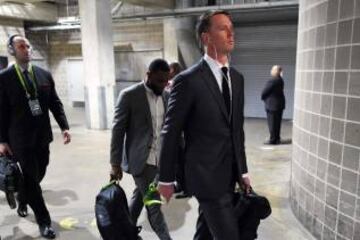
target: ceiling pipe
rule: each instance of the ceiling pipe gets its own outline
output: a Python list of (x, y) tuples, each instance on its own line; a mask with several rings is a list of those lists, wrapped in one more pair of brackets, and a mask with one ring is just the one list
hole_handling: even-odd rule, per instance
[(123, 1), (118, 1), (114, 7), (113, 7), (111, 12), (112, 16), (116, 15), (118, 13), (121, 8), (123, 4)]
[[(179, 9), (167, 10), (163, 10), (158, 12), (134, 14), (126, 16), (113, 16), (113, 22), (118, 22), (134, 20), (159, 19), (170, 17), (178, 17), (197, 16), (208, 10), (216, 10), (218, 9), (225, 10), (231, 13), (249, 13), (261, 11), (280, 10), (293, 10), (297, 11), (299, 6), (299, 0), (294, 0), (292, 1), (270, 2), (255, 3), (247, 4), (240, 4), (217, 6), (194, 7)], [(80, 29), (80, 21), (76, 20), (69, 25), (56, 25), (50, 26), (32, 27), (26, 30), (33, 31), (52, 31), (61, 30), (76, 29)]]

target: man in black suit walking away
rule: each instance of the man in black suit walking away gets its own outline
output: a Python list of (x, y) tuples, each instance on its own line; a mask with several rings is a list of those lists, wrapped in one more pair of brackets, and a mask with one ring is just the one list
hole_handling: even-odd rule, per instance
[(267, 114), (267, 118), (270, 135), (270, 139), (264, 143), (267, 144), (280, 144), (281, 142), (280, 134), (282, 117), (283, 111), (285, 108), (284, 83), (282, 77), (282, 67), (278, 65), (274, 65), (271, 70), (271, 79), (267, 81), (266, 85), (262, 92), (261, 98), (265, 103), (265, 109)]
[(13, 155), (20, 165), (24, 176), (24, 182), (19, 192), (18, 199), (19, 203), (18, 214), (21, 217), (27, 217), (27, 203), (32, 208), (42, 236), (49, 239), (53, 239), (57, 236), (51, 226), (51, 219), (43, 198), (40, 183), (45, 175), (47, 166), (49, 162), (49, 145), (53, 138), (50, 122), (49, 113), (49, 109), (51, 111), (62, 131), (64, 144), (68, 144), (71, 139), (69, 131), (69, 127), (62, 104), (56, 92), (54, 81), (50, 73), (30, 63), (32, 52), (31, 46), (29, 42), (26, 38), (19, 35), (14, 35), (9, 38), (8, 45), (8, 52), (15, 57), (16, 63), (12, 66), (0, 73), (0, 155)]
[(243, 117), (244, 99), (244, 80), (242, 75), (229, 65), (229, 55), (234, 47), (234, 30), (230, 14), (225, 11), (218, 10), (205, 12), (200, 18), (197, 25), (197, 33), (205, 51), (204, 57), (195, 65), (179, 74), (174, 81), (174, 85), (170, 95), (169, 103), (162, 134), (162, 144), (160, 158), (160, 175), (158, 188), (162, 196), (169, 200), (173, 194), (176, 169), (176, 156), (181, 134), (184, 134), (185, 144), (184, 153), (185, 179), (188, 192), (196, 197), (200, 204), (201, 214), (205, 219), (213, 236), (218, 240), (239, 240), (239, 232), (234, 207), (232, 203), (233, 193), (236, 182), (243, 186), (246, 191), (250, 191), (250, 180), (248, 175), (244, 144)]

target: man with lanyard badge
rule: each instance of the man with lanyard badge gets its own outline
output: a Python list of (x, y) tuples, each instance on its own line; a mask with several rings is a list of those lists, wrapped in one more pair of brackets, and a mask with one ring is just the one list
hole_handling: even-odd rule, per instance
[(62, 132), (64, 144), (67, 144), (72, 140), (69, 132), (69, 127), (62, 104), (56, 92), (54, 81), (50, 73), (30, 63), (32, 52), (31, 46), (28, 40), (20, 35), (12, 35), (8, 41), (8, 51), (10, 55), (14, 56), (16, 63), (0, 73), (0, 155), (11, 155), (20, 165), (24, 176), (24, 180), (18, 195), (19, 206), (17, 212), (20, 217), (24, 217), (28, 216), (27, 207), (28, 204), (33, 211), (38, 224), (41, 236), (53, 240), (56, 236), (55, 232), (51, 226), (51, 219), (43, 198), (40, 183), (45, 175), (47, 166), (49, 162), (49, 145), (53, 138), (50, 122), (49, 111), (51, 111)]

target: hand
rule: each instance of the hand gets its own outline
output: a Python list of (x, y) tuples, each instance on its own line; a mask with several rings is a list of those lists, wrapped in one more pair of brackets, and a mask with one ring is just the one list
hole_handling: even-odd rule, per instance
[(251, 189), (250, 178), (248, 177), (242, 177), (241, 186), (244, 191), (248, 194), (249, 194)]
[(110, 175), (110, 179), (113, 180), (119, 180), (119, 181), (121, 180), (123, 176), (123, 172), (121, 166), (117, 165), (112, 165), (111, 168)]
[(11, 155), (11, 156), (13, 155), (12, 151), (10, 147), (7, 143), (0, 143), (0, 156)]
[(166, 200), (168, 203), (171, 198), (173, 194), (175, 189), (174, 188), (174, 184), (167, 185), (159, 183), (158, 184), (158, 190), (161, 196), (163, 196)]
[(62, 132), (63, 138), (63, 142), (65, 145), (71, 142), (71, 136), (69, 132), (69, 130), (65, 130), (63, 131)]

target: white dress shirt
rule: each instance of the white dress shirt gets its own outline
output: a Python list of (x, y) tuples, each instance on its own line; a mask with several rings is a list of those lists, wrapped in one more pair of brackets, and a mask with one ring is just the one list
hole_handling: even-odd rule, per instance
[(160, 135), (163, 123), (165, 110), (164, 107), (164, 102), (162, 96), (163, 95), (158, 96), (144, 83), (146, 91), (146, 94), (151, 114), (153, 134), (153, 138), (152, 140), (150, 152), (147, 160), (147, 164), (155, 166), (158, 166), (160, 150)]
[[(222, 88), (222, 81), (224, 73), (222, 72), (221, 68), (223, 67), (227, 67), (228, 69), (226, 79), (228, 82), (228, 84), (230, 92), (230, 98), (232, 103), (232, 91), (231, 84), (230, 71), (229, 64), (228, 62), (223, 65), (216, 60), (210, 57), (209, 55), (205, 54), (204, 56), (204, 60), (206, 61), (210, 68), (218, 84), (221, 93), (223, 91)], [(247, 173), (243, 174), (242, 175), (243, 178), (248, 177), (249, 177), (249, 174)]]
[(204, 60), (206, 61), (210, 68), (217, 82), (221, 93), (222, 93), (223, 89), (222, 88), (222, 81), (224, 74), (221, 69), (223, 68), (221, 67), (225, 67), (228, 69), (226, 79), (229, 87), (230, 95), (230, 99), (232, 99), (232, 91), (231, 84), (230, 71), (229, 64), (228, 62), (223, 65), (214, 59), (209, 56), (210, 55), (205, 54), (204, 56)]

